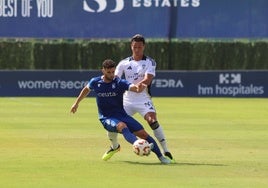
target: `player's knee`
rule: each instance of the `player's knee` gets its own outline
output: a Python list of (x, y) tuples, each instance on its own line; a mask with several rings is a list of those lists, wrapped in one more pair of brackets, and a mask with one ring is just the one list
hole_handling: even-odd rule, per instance
[(148, 135), (148, 134), (144, 129), (139, 131), (138, 131), (134, 133), (135, 135), (142, 139), (147, 139)]
[(159, 125), (158, 121), (156, 121), (154, 122), (150, 124), (149, 124), (152, 130), (158, 129), (157, 128), (161, 125)]
[(123, 122), (119, 122), (117, 125), (117, 130), (118, 132), (122, 132), (122, 130), (126, 127), (128, 126)]
[(151, 124), (157, 121), (156, 114), (157, 113), (152, 112), (148, 112), (144, 117), (144, 119), (149, 123), (147, 124)]

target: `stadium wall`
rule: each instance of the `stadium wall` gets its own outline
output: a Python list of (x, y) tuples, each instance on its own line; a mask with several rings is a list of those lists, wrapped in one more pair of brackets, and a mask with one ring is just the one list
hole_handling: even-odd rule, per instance
[[(242, 97), (267, 98), (268, 94), (267, 90), (268, 86), (268, 71), (158, 71), (156, 76), (152, 84), (152, 95), (156, 97)], [(14, 96), (18, 97), (27, 96), (46, 96), (69, 97), (77, 97), (80, 91), (90, 78), (94, 76), (100, 75), (100, 71), (87, 71), (82, 71), (0, 71), (0, 97), (10, 97)]]

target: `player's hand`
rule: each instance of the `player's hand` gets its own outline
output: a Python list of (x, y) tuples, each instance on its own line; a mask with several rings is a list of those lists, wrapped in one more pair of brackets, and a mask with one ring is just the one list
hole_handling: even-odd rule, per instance
[(137, 85), (137, 92), (140, 92), (144, 90), (147, 86), (146, 84), (142, 83), (141, 83)]
[(78, 108), (78, 103), (77, 105), (76, 103), (72, 105), (71, 110), (71, 111), (69, 112), (74, 113), (76, 112)]

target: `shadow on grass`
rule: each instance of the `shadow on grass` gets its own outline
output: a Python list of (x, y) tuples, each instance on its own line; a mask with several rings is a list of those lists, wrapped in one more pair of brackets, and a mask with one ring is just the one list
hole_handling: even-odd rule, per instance
[(209, 163), (175, 163), (178, 165), (182, 165), (197, 166), (229, 166), (224, 164), (219, 164), (213, 163), (215, 164)]
[[(213, 163), (215, 164), (209, 163), (183, 163), (178, 162), (170, 164), (167, 166), (181, 166), (185, 165), (194, 166), (227, 166), (229, 165), (221, 164), (217, 164)], [(125, 161), (123, 162), (135, 165), (150, 165), (148, 166), (153, 165), (166, 165), (164, 164), (159, 163), (161, 162), (157, 163), (140, 162), (130, 161)]]

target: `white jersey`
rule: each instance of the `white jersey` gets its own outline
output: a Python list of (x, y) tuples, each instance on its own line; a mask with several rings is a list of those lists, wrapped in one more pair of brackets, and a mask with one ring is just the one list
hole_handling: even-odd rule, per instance
[[(129, 82), (134, 84), (138, 83), (142, 80), (144, 79), (145, 75), (149, 74), (155, 76), (156, 64), (154, 60), (147, 56), (144, 56), (142, 60), (138, 61), (134, 61), (133, 57), (129, 57), (119, 62), (117, 66), (115, 71), (115, 75), (119, 77), (123, 77)], [(144, 116), (146, 112), (151, 111), (155, 111), (151, 100), (151, 96), (149, 94), (147, 88), (140, 93), (138, 93), (130, 91), (126, 91), (124, 95), (124, 105), (125, 109), (129, 115), (134, 115), (135, 111), (132, 112), (129, 108), (134, 108), (129, 106), (129, 105), (133, 104), (133, 106), (137, 107), (140, 103), (143, 107), (145, 105), (146, 107), (143, 112), (138, 111), (135, 112), (140, 112)]]

